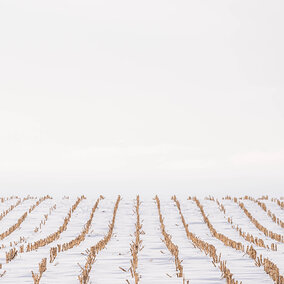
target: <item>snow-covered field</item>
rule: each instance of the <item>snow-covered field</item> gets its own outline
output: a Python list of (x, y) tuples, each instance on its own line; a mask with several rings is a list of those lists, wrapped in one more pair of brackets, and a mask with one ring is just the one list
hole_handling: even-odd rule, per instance
[[(0, 261), (0, 283), (80, 283), (79, 276), (81, 276), (81, 283), (135, 283), (134, 274), (138, 275), (139, 283), (194, 283), (198, 284), (213, 283), (254, 283), (284, 283), (284, 225), (284, 211), (283, 200), (261, 199), (224, 199), (208, 198), (190, 199), (176, 197), (181, 207), (179, 212), (176, 201), (170, 198), (160, 197), (160, 216), (156, 198), (140, 198), (140, 203), (134, 198), (125, 196), (110, 198), (97, 197), (97, 199), (85, 198), (66, 198), (3, 198), (0, 202)], [(214, 260), (214, 256), (206, 250), (205, 244), (209, 245), (210, 251), (214, 250), (219, 258)], [(137, 248), (136, 253), (130, 250), (131, 245)], [(244, 206), (252, 217), (251, 219), (240, 204)], [(136, 225), (138, 216), (141, 226)], [(88, 259), (93, 259), (93, 262), (88, 264)], [(177, 268), (177, 258), (181, 261)], [(247, 238), (244, 234), (251, 234)], [(179, 274), (181, 268), (183, 275)], [(109, 234), (110, 238), (105, 238)]]

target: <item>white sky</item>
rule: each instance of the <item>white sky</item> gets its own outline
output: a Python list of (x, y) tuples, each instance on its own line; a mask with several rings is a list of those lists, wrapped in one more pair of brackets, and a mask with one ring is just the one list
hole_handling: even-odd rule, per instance
[(0, 5), (0, 190), (2, 195), (10, 193), (52, 193), (73, 194), (105, 192), (112, 193), (120, 192), (167, 193), (182, 192), (212, 194), (267, 193), (271, 195), (279, 195), (284, 192), (284, 74), (283, 1), (246, 0), (242, 1), (203, 1), (154, 0), (148, 1), (69, 0), (27, 1), (1, 0)]

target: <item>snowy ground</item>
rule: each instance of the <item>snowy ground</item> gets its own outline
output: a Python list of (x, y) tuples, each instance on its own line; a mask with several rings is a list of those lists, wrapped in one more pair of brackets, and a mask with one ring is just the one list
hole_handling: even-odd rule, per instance
[[(101, 200), (92, 220), (91, 227), (84, 241), (72, 249), (59, 253), (53, 264), (49, 262), (50, 248), (71, 241), (80, 233), (90, 216), (91, 210), (97, 199), (85, 199), (80, 202), (77, 208), (73, 213), (66, 229), (57, 240), (32, 252), (19, 253), (7, 264), (5, 254), (12, 248), (19, 250), (20, 246), (42, 239), (54, 232), (61, 226), (70, 208), (75, 202), (77, 198), (63, 199), (46, 199), (31, 212), (20, 226), (8, 236), (0, 241), (0, 261), (2, 265), (0, 283), (34, 283), (31, 271), (38, 272), (38, 265), (43, 258), (47, 258), (47, 270), (43, 273), (40, 283), (79, 283), (78, 276), (85, 263), (87, 250), (93, 246), (105, 236), (112, 218), (113, 210), (117, 198), (106, 198)], [(151, 198), (141, 199), (140, 216), (142, 226), (140, 237), (142, 241), (141, 249), (138, 254), (138, 273), (140, 277), (140, 283), (182, 283), (188, 281), (195, 284), (216, 283), (227, 283), (217, 266), (213, 265), (211, 258), (196, 247), (192, 243), (187, 237), (179, 214), (174, 202), (169, 198), (160, 198), (162, 213), (166, 230), (172, 237), (172, 242), (179, 247), (179, 254), (184, 270), (184, 278), (177, 278), (174, 259), (163, 241), (163, 236), (161, 232), (156, 202)], [(96, 284), (101, 283), (135, 283), (129, 270), (132, 257), (130, 251), (130, 245), (134, 238), (136, 215), (134, 211), (136, 200), (123, 195), (118, 208), (113, 234), (111, 239), (105, 248), (98, 253), (90, 274), (90, 283)], [(220, 211), (215, 201), (204, 199), (200, 199), (206, 215), (216, 230), (230, 238), (246, 245), (251, 245), (256, 249), (257, 253), (269, 258), (278, 266), (281, 275), (284, 275), (284, 243), (279, 243), (267, 237), (253, 225), (238, 205), (230, 200), (219, 200), (225, 206), (226, 214)], [(274, 283), (269, 275), (247, 255), (230, 247), (226, 246), (219, 240), (213, 237), (203, 219), (199, 209), (194, 201), (180, 198), (181, 208), (189, 230), (204, 241), (213, 244), (227, 264), (235, 279), (244, 283)], [(38, 199), (29, 199), (24, 201), (8, 213), (0, 222), (1, 234), (16, 223), (21, 216), (35, 203)], [(242, 200), (246, 207), (259, 222), (268, 229), (283, 236), (284, 229), (274, 223), (260, 207), (252, 201)], [(244, 231), (264, 240), (266, 244), (276, 243), (278, 247), (277, 251), (262, 248), (246, 241), (239, 234), (227, 221), (227, 217), (232, 217), (234, 224), (239, 226)], [(263, 200), (267, 206), (280, 220), (284, 221), (284, 210), (274, 202), (267, 200)], [(19, 200), (14, 198), (0, 203), (0, 214)], [(47, 222), (35, 233), (35, 228), (39, 226), (47, 213)], [(49, 210), (55, 203), (57, 207), (49, 215)]]

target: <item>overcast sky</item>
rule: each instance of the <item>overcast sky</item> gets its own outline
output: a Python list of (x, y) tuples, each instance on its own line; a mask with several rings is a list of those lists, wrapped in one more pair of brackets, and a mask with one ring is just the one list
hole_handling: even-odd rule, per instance
[(10, 193), (23, 193), (42, 194), (46, 192), (64, 194), (134, 192), (195, 193), (228, 194), (253, 193), (279, 195), (284, 191), (284, 77), (283, 1), (246, 0), (242, 1), (203, 1), (154, 0), (133, 1), (84, 0), (80, 1), (67, 0), (29, 1), (0, 0), (0, 190), (2, 195)]

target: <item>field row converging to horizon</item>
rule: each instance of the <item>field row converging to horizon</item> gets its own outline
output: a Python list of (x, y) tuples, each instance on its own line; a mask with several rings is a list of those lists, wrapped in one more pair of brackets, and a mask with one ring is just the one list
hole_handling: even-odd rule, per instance
[(28, 196), (24, 197), (13, 196), (0, 198), (0, 283), (77, 283), (81, 284), (94, 283), (112, 284), (119, 283), (166, 283), (198, 284), (223, 283), (237, 284), (254, 283), (269, 283), (284, 284), (284, 198), (246, 196), (240, 197), (226, 196), (219, 198), (212, 196), (201, 198), (194, 196), (182, 197), (174, 196), (167, 198), (155, 195), (151, 198), (142, 198), (138, 194), (135, 198), (119, 195), (114, 198), (106, 198), (99, 194), (95, 200), (84, 196), (56, 198), (48, 195), (39, 197)]

